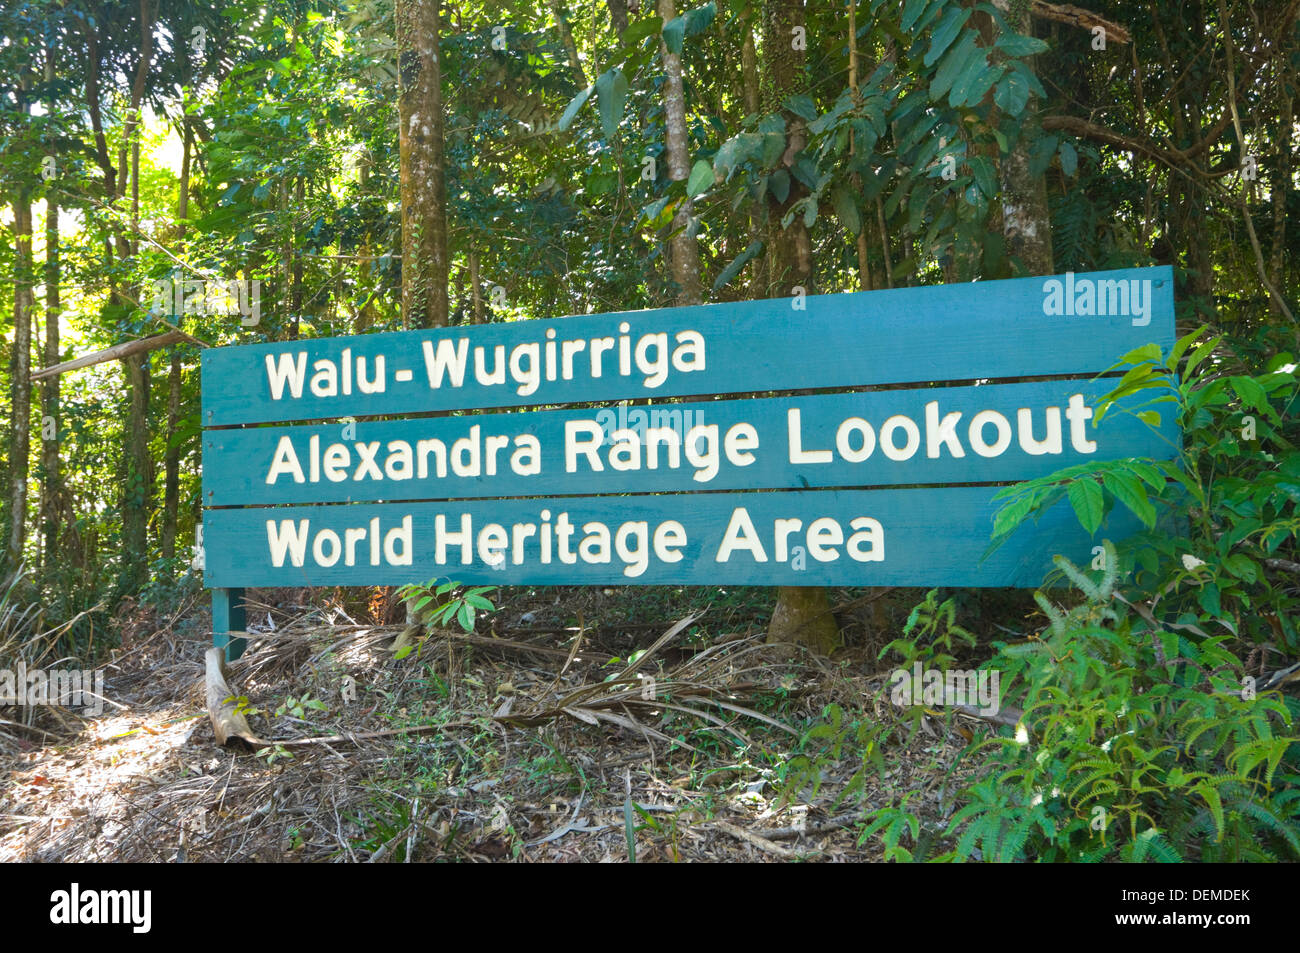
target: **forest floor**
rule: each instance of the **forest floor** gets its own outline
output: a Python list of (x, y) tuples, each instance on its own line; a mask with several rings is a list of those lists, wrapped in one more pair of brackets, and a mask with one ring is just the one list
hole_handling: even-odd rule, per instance
[[(62, 708), (0, 708), (0, 861), (683, 861), (879, 860), (880, 838), (860, 838), (865, 812), (903, 801), (940, 830), (951, 811), (956, 755), (983, 723), (948, 717), (903, 721), (881, 691), (891, 667), (879, 649), (899, 633), (916, 591), (836, 591), (837, 615), (848, 646), (827, 660), (762, 641), (770, 589), (513, 589), (500, 591), (497, 611), (480, 617), (475, 634), (435, 630), (403, 659), (390, 649), (406, 626), (382, 623), (401, 609), (377, 590), (372, 606), (350, 607), (329, 591), (251, 593), (282, 600), (250, 610), (250, 650), (230, 667), (230, 685), (243, 699), (254, 732), (275, 742), (259, 749), (217, 746), (205, 706), (203, 661), (211, 624), (196, 596), (170, 619), (140, 609), (122, 625), (122, 642), (106, 665), (106, 712), (89, 720)], [(854, 726), (883, 718), (898, 720), (880, 770), (866, 770)], [(806, 733), (837, 709), (841, 733), (810, 743)]]

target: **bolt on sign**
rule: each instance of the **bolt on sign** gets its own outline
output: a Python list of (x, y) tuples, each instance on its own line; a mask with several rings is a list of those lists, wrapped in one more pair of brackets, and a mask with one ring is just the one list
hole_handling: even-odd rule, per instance
[[(1115, 381), (1095, 378), (1128, 352), (1154, 341), (1168, 354), (1175, 332), (1172, 269), (1161, 267), (807, 297), (800, 311), (781, 299), (214, 348), (202, 357), (205, 580), (214, 590), (214, 628), (221, 644), (242, 627), (241, 589), (250, 586), (389, 585), (449, 577), (465, 583), (1037, 586), (1057, 553), (1085, 562), (1094, 543), (1064, 502), (987, 554), (999, 484), (1031, 479), (1089, 460), (1174, 457), (1179, 439), (1171, 419), (1154, 429), (1131, 414), (1113, 413), (1095, 427), (1092, 405)], [(1097, 534), (1120, 539), (1138, 525), (1117, 511)]]

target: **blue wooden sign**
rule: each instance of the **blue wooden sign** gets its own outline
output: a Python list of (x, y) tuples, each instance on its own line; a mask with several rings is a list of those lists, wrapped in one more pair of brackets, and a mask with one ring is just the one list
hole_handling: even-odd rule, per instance
[(408, 414), (457, 409), (552, 405), (564, 403), (906, 383), (1099, 373), (1123, 354), (1173, 332), (1172, 270), (1167, 266), (1046, 279), (1031, 278), (663, 309), (617, 314), (261, 344), (205, 350), (202, 356), (204, 426)]
[[(1033, 586), (1039, 583), (1056, 553), (1087, 561), (1095, 544), (1064, 505), (1020, 529), (986, 559), (998, 485), (1033, 478), (1087, 460), (1175, 456), (1180, 436), (1170, 422), (1151, 428), (1120, 406), (1095, 427), (1092, 405), (1114, 382), (1095, 378), (1132, 350), (1154, 341), (1167, 351), (1174, 339), (1172, 272), (1166, 267), (775, 300), (208, 349), (203, 355), (205, 551), (218, 645), (242, 628), (242, 587), (396, 584), (446, 577), (469, 583)], [(1129, 518), (1116, 513), (1097, 535), (1118, 538), (1135, 529)]]
[(1121, 411), (1110, 414), (1100, 429), (1091, 426), (1094, 399), (1114, 386), (1106, 379), (898, 390), (588, 409), (464, 415), (309, 426), (208, 430), (204, 437), (204, 502), (209, 506), (291, 503), (452, 499), (535, 495), (872, 486), (1013, 481), (1033, 478), (1090, 459), (1169, 456), (1178, 438), (1171, 420), (1158, 430)]
[[(649, 584), (1034, 586), (1041, 582), (1056, 552), (1087, 564), (1094, 544), (1066, 504), (1055, 508), (1034, 526), (1023, 527), (985, 559), (997, 506), (988, 487), (928, 488), (696, 494), (686, 501), (678, 494), (220, 509), (209, 511), (204, 522), (208, 548), (206, 575), (210, 585), (221, 587), (402, 584), (440, 577), (467, 582), (506, 584)], [(1124, 513), (1115, 513), (1098, 537), (1128, 536), (1139, 524)]]

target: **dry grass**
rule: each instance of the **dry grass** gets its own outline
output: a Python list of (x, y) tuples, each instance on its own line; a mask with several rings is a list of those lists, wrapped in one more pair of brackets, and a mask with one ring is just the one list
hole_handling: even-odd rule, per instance
[(912, 808), (942, 813), (946, 765), (963, 740), (938, 724), (908, 738), (900, 728), (886, 776), (873, 779), (859, 800), (838, 804), (835, 797), (862, 763), (853, 750), (821, 763), (817, 793), (782, 783), (801, 731), (831, 702), (878, 719), (896, 715), (871, 708), (883, 676), (861, 651), (828, 662), (765, 643), (743, 606), (712, 606), (701, 620), (630, 621), (614, 610), (618, 593), (574, 589), (573, 598), (553, 590), (516, 590), (480, 634), (434, 633), (408, 659), (395, 660), (388, 647), (403, 627), (368, 623), (338, 605), (255, 606), (248, 618), (264, 629), (232, 669), (233, 689), (248, 699), (256, 732), (283, 745), (258, 753), (217, 748), (203, 709), (201, 640), (178, 636), (172, 619), (129, 638), (108, 668), (107, 694), (119, 707), (88, 723), (69, 715), (42, 735), (0, 735), (0, 861), (417, 861), (436, 860), (627, 861), (631, 826), (637, 860), (877, 860), (877, 843), (857, 844), (856, 823), (865, 808), (896, 802), (902, 791), (915, 791)]

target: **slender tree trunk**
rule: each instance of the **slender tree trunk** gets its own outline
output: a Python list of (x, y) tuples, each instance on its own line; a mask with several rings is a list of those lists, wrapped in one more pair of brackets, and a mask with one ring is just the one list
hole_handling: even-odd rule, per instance
[[(166, 560), (174, 559), (176, 550), (176, 540), (179, 518), (179, 477), (181, 450), (177, 439), (182, 391), (182, 368), (180, 350), (174, 346), (169, 351), (166, 445), (164, 456), (164, 479), (163, 508), (160, 539), (161, 556)], [(177, 212), (179, 244), (183, 250), (186, 236), (185, 220), (188, 216), (188, 197), (192, 157), (192, 130), (187, 119), (183, 119), (183, 151)]]
[[(364, 303), (357, 314), (353, 327), (355, 332), (359, 332), (373, 325), (375, 309), (370, 291), (373, 278), (371, 273), (373, 258), (371, 232), (367, 229), (361, 241), (356, 260), (356, 286), (365, 293)], [(363, 194), (369, 182), (371, 163), (369, 156), (363, 153), (358, 164), (358, 178)]]
[[(41, 517), (45, 565), (55, 565), (59, 556), (59, 523), (60, 501), (63, 495), (59, 448), (60, 375), (54, 375), (42, 382), (42, 466)], [(52, 191), (47, 196), (45, 232), (46, 250), (45, 275), (46, 317), (43, 366), (50, 367), (60, 362), (60, 310), (59, 212), (57, 200)]]
[(782, 170), (788, 175), (788, 193), (782, 198), (770, 186), (767, 192), (769, 228), (769, 294), (775, 298), (794, 295), (796, 286), (811, 294), (813, 274), (810, 234), (801, 214), (796, 214), (788, 225), (783, 224), (782, 218), (809, 190), (791, 174), (798, 157), (807, 142), (806, 122), (798, 115), (784, 108), (784, 104), (807, 83), (804, 74), (805, 52), (799, 39), (804, 26), (803, 5), (797, 0), (771, 0), (767, 6), (766, 34), (764, 49), (773, 86), (767, 110), (781, 112), (786, 123), (786, 148), (780, 160)]
[(620, 38), (629, 25), (628, 14), (628, 4), (627, 0), (608, 0), (608, 5), (611, 16), (611, 22), (615, 30)]
[(550, 9), (556, 21), (557, 29), (562, 43), (565, 48), (577, 85), (581, 88), (588, 86), (588, 81), (580, 61), (578, 49), (570, 28), (564, 15), (562, 0), (550, 0)]
[[(860, 105), (860, 97), (858, 89), (858, 70), (859, 64), (857, 40), (856, 0), (850, 0), (848, 7), (849, 86), (855, 106)], [(858, 266), (859, 288), (864, 291), (871, 290), (872, 286), (869, 265), (869, 252), (867, 238), (866, 218), (863, 214), (856, 238), (856, 247)], [(862, 193), (862, 182), (861, 175), (855, 172), (852, 176), (855, 204)], [(856, 156), (856, 135), (850, 130), (850, 156)]]
[(181, 449), (176, 438), (179, 423), (182, 391), (182, 367), (179, 348), (174, 346), (170, 350), (167, 409), (167, 443), (164, 458), (164, 493), (161, 538), (161, 556), (167, 560), (174, 559), (178, 520), (179, 492), (179, 468)]
[[(751, 14), (747, 11), (740, 20), (743, 33), (741, 50), (742, 86), (746, 115), (756, 115), (761, 107), (760, 85), (757, 55), (751, 22)], [(768, 280), (765, 255), (760, 255), (753, 260), (748, 295), (753, 298), (766, 297), (768, 293)], [(757, 203), (748, 203), (748, 236), (751, 244), (764, 238), (766, 216), (764, 208)]]
[[(128, 419), (128, 435), (123, 513), (123, 539), (125, 582), (128, 591), (138, 590), (148, 579), (148, 524), (154, 501), (153, 463), (149, 450), (148, 418), (150, 379), (147, 353), (139, 353), (124, 359), (130, 397)], [(130, 169), (132, 194), (138, 196), (139, 180), (139, 150), (133, 149)], [(144, 297), (141, 289), (137, 289), (136, 301)]]
[(32, 217), (30, 196), (25, 187), (20, 187), (13, 204), (14, 216), (14, 341), (12, 357), (9, 475), (10, 483), (9, 506), (9, 529), (5, 566), (10, 573), (21, 565), (26, 539), (27, 488), (30, 445), (31, 356), (32, 314), (34, 307), (33, 282)]
[[(785, 228), (781, 218), (807, 190), (791, 174), (789, 193), (783, 201), (768, 189), (770, 296), (775, 297), (791, 296), (797, 286), (812, 294), (814, 278), (810, 234), (799, 213)], [(840, 634), (830, 607), (828, 594), (825, 588), (780, 586), (768, 633), (769, 642), (795, 642), (825, 655), (834, 648)], [(769, 109), (778, 109), (805, 86), (804, 53), (798, 40), (804, 21), (801, 0), (768, 0), (764, 50), (773, 88)], [(791, 171), (808, 139), (804, 120), (788, 110), (783, 110), (786, 126), (786, 148), (781, 161), (787, 172)]]
[[(304, 292), (303, 287), (304, 269), (301, 251), (296, 242), (290, 241), (290, 254), (292, 263), (290, 271), (291, 300), (290, 305), (292, 317), (289, 330), (289, 340), (295, 340), (299, 337), (301, 320), (304, 307)], [(294, 206), (296, 212), (304, 208), (305, 196), (305, 184), (302, 176), (298, 176), (295, 183)]]
[[(1053, 254), (1045, 175), (1032, 173), (1030, 147), (1039, 137), (1040, 126), (1036, 101), (1031, 99), (1025, 110), (1020, 134), (1002, 164), (1001, 174), (1003, 197), (1003, 233), (1009, 258), (1018, 261), (1021, 273), (1029, 275), (1044, 275), (1053, 273)], [(1033, 34), (1030, 4), (1012, 4), (1010, 0), (994, 0), (996, 6), (1004, 12), (1011, 27), (1021, 34)]]
[(402, 212), (402, 312), (404, 327), (443, 327), (448, 323), (448, 265), (444, 149), (444, 126), (439, 55), (439, 25), (438, 0), (398, 0), (395, 11), (398, 51), (402, 77), (399, 104), (400, 185)]
[(480, 261), (478, 253), (471, 251), (468, 256), (470, 289), (472, 302), (472, 320), (474, 324), (484, 324), (484, 304), (481, 291), (480, 268)]
[[(690, 155), (686, 121), (681, 57), (673, 54), (661, 40), (661, 54), (664, 66), (665, 146), (669, 178), (673, 181), (685, 181), (690, 171)], [(677, 287), (677, 303), (683, 305), (699, 304), (702, 300), (699, 254), (696, 238), (690, 234), (693, 217), (693, 204), (688, 194), (680, 203), (673, 219), (669, 246), (671, 276)], [(674, 0), (658, 0), (657, 12), (665, 24), (676, 16)]]
[[(1270, 275), (1273, 287), (1284, 294), (1287, 287), (1285, 270), (1286, 264), (1286, 201), (1292, 179), (1291, 144), (1293, 133), (1293, 119), (1294, 97), (1282, 94), (1276, 137), (1276, 167), (1271, 198), (1274, 215)], [(1270, 296), (1270, 306), (1275, 320), (1281, 320), (1284, 316), (1278, 302)], [(1292, 71), (1284, 69), (1284, 74), (1294, 75)]]
[(123, 359), (129, 395), (129, 403), (124, 487), (122, 540), (124, 557), (122, 585), (126, 592), (136, 591), (146, 581), (148, 561), (148, 516), (152, 495), (151, 459), (148, 448), (149, 375), (146, 370), (147, 353), (136, 353)]

